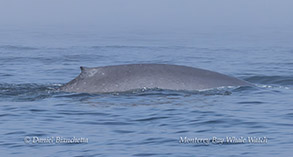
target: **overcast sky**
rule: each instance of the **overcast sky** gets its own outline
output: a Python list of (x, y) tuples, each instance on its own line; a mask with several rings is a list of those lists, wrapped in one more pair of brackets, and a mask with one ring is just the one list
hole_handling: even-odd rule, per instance
[(108, 31), (115, 30), (176, 30), (180, 29), (189, 30), (201, 28), (229, 27), (242, 28), (282, 27), (293, 28), (293, 0), (0, 0), (0, 26), (8, 26), (28, 28), (50, 26), (64, 28), (73, 28), (96, 29)]

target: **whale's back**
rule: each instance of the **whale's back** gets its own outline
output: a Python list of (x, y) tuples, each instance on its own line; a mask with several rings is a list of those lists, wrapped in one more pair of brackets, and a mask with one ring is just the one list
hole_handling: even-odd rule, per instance
[(89, 68), (81, 67), (81, 74), (73, 80), (61, 87), (61, 90), (68, 92), (91, 93), (118, 92), (144, 88), (156, 88), (174, 90), (201, 90), (214, 88), (226, 86), (246, 86), (250, 84), (246, 82), (233, 77), (203, 69), (177, 65), (159, 64), (129, 64), (127, 65), (120, 65), (99, 67), (93, 68)]

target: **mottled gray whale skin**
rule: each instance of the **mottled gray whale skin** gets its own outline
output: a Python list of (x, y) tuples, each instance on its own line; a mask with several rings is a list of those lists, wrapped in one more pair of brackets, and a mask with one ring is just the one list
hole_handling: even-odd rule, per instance
[(119, 92), (127, 91), (136, 89), (151, 88), (155, 88), (173, 90), (187, 90), (189, 91), (210, 89), (219, 87), (234, 86), (250, 86), (249, 83), (239, 79), (215, 72), (207, 70), (196, 68), (178, 65), (160, 64), (128, 64), (124, 65), (119, 65), (98, 67), (92, 68), (81, 67), (81, 74), (71, 81), (60, 88), (61, 91), (69, 92), (82, 93), (96, 93)]

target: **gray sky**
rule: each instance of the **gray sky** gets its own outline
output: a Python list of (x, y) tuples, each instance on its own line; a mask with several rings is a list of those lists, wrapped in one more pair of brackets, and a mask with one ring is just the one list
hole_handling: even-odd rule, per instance
[(73, 28), (96, 29), (107, 31), (116, 30), (181, 30), (179, 29), (190, 30), (204, 28), (229, 27), (242, 28), (249, 28), (276, 27), (280, 28), (284, 27), (288, 28), (293, 27), (293, 0), (0, 0), (0, 26), (9, 26), (30, 28), (37, 27), (50, 26), (64, 28), (69, 27)]

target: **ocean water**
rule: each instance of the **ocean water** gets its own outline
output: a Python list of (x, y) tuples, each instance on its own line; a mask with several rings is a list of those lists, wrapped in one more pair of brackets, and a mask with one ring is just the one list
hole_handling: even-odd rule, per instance
[[(63, 31), (53, 30), (27, 31), (19, 29), (3, 28), (0, 33), (0, 156), (154, 156), (289, 156), (293, 154), (293, 64), (293, 31), (266, 30), (255, 32), (230, 31), (181, 33), (136, 32), (110, 33), (90, 31)], [(243, 79), (254, 84), (256, 87), (227, 88), (215, 89), (207, 91), (171, 91), (159, 89), (138, 90), (121, 93), (97, 94), (88, 94), (66, 93), (55, 90), (77, 76), (80, 72), (79, 67), (84, 66), (92, 67), (110, 65), (127, 64), (131, 63), (160, 63), (184, 65), (216, 71)]]

